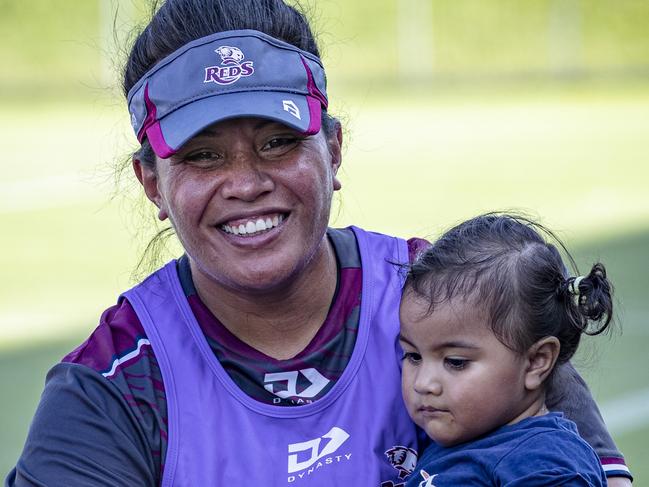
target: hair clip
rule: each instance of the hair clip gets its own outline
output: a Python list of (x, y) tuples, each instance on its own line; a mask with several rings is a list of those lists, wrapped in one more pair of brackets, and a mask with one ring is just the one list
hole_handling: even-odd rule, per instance
[(570, 281), (568, 285), (568, 289), (571, 294), (578, 296), (580, 295), (579, 285), (584, 278), (584, 276), (579, 276)]

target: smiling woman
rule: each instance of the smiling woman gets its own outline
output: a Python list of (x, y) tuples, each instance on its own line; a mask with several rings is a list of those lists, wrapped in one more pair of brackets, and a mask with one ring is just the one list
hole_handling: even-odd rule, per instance
[[(315, 486), (348, 485), (395, 487), (401, 485), (413, 466), (423, 436), (409, 417), (401, 399), (398, 336), (402, 277), (394, 263), (407, 263), (428, 243), (418, 239), (404, 240), (355, 228), (328, 229), (333, 192), (342, 189), (336, 175), (341, 163), (342, 132), (339, 122), (329, 115), (325, 73), (306, 17), (280, 0), (166, 0), (134, 43), (125, 69), (124, 86), (133, 129), (141, 145), (133, 157), (134, 173), (161, 220), (170, 220), (185, 253), (121, 295), (115, 305), (104, 312), (95, 332), (51, 371), (23, 453), (7, 485), (283, 485), (300, 482)], [(622, 462), (582, 381), (569, 373), (570, 380), (559, 389), (572, 392), (554, 406), (570, 410), (603, 456)], [(370, 404), (371, 414), (358, 413)]]
[[(229, 329), (249, 345), (276, 358), (290, 358), (303, 349), (313, 337), (325, 318), (336, 285), (335, 256), (324, 235), (328, 223), (332, 193), (341, 187), (335, 175), (340, 163), (340, 128), (328, 137), (323, 131), (309, 137), (277, 122), (254, 118), (239, 118), (231, 121), (217, 123), (190, 140), (182, 149), (168, 159), (156, 156), (155, 169), (135, 160), (135, 171), (148, 197), (159, 209), (160, 219), (170, 219), (187, 255), (192, 278), (205, 304), (212, 309), (218, 309), (223, 324), (232, 323), (237, 329)], [(278, 340), (264, 338), (268, 314), (275, 315), (273, 333), (287, 326), (292, 329), (294, 345), (277, 335)], [(243, 293), (258, 293), (247, 306), (248, 318), (240, 324), (238, 305)], [(284, 299), (287, 294), (294, 296), (295, 302)], [(289, 313), (284, 309), (288, 304), (293, 311)], [(294, 328), (296, 322), (303, 326)]]

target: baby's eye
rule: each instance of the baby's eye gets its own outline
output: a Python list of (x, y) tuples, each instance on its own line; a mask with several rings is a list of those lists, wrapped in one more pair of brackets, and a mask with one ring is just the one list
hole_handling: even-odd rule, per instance
[(453, 370), (463, 370), (468, 366), (470, 361), (466, 359), (460, 358), (450, 357), (446, 357), (444, 360), (445, 365), (449, 368)]
[(420, 363), (421, 359), (421, 355), (415, 352), (404, 352), (402, 359), (414, 364)]

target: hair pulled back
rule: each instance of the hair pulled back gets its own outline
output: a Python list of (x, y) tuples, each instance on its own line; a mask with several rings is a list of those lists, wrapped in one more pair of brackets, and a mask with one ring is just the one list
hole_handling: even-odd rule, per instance
[(553, 233), (529, 219), (516, 215), (490, 213), (469, 220), (451, 229), (419, 256), (408, 269), (405, 292), (413, 291), (430, 299), (430, 313), (440, 303), (458, 298), (466, 299), (485, 310), (492, 330), (502, 343), (521, 354), (538, 340), (548, 336), (555, 336), (561, 343), (558, 364), (568, 361), (576, 351), (582, 334), (597, 335), (608, 329), (612, 316), (612, 287), (606, 276), (606, 271), (602, 263), (596, 263), (587, 275), (580, 278), (570, 277), (556, 246), (547, 242), (542, 235), (550, 236), (564, 250), (572, 265), (576, 268), (574, 261), (561, 242)]
[[(280, 0), (166, 0), (158, 6), (158, 2), (153, 3), (154, 13), (150, 21), (137, 37), (125, 64), (122, 88), (125, 96), (143, 75), (161, 60), (186, 44), (192, 41), (214, 33), (232, 30), (249, 29), (260, 31), (320, 57), (319, 49), (306, 17), (304, 13)], [(150, 167), (155, 167), (155, 155), (146, 139), (136, 156), (142, 163)], [(323, 111), (323, 129), (328, 136), (333, 133), (336, 121)]]

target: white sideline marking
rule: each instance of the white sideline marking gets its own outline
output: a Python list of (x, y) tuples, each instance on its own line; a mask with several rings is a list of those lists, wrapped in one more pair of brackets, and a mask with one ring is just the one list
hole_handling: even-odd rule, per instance
[(637, 430), (649, 424), (649, 389), (645, 389), (624, 395), (614, 400), (601, 404), (601, 411), (610, 433), (614, 436), (628, 432), (633, 430)]
[(94, 185), (83, 181), (84, 175), (77, 173), (69, 173), (41, 178), (0, 183), (0, 213), (12, 213), (16, 212), (46, 209), (59, 206), (86, 201), (103, 193)]

